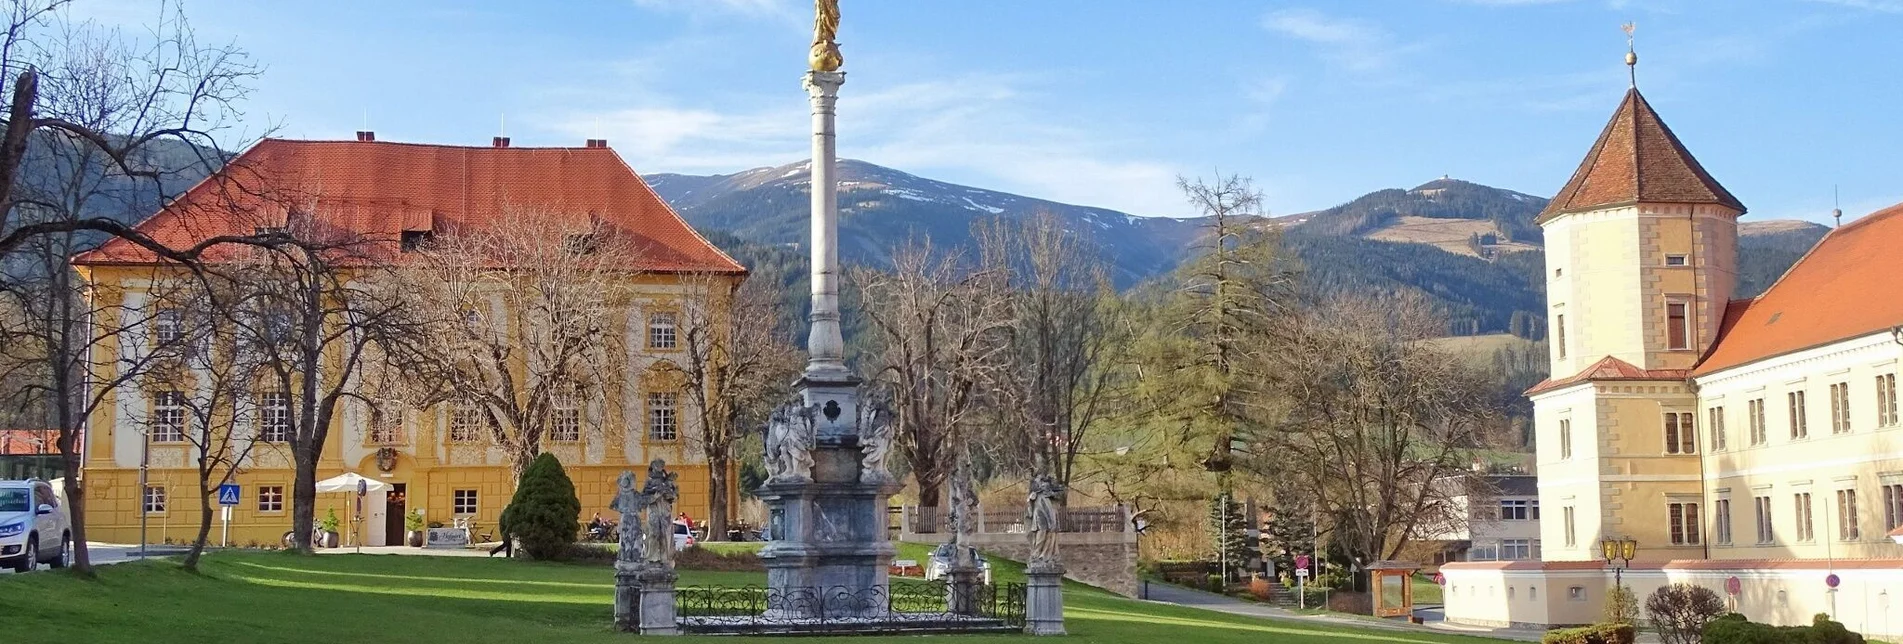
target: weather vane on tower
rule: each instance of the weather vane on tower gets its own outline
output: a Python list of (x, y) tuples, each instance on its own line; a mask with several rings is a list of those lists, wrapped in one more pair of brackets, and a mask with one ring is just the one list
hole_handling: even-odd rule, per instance
[(1622, 29), (1627, 36), (1628, 42), (1628, 52), (1625, 59), (1629, 72), (1629, 79), (1632, 87), (1636, 89), (1636, 70), (1637, 58), (1634, 43), (1634, 35), (1636, 28), (1636, 23), (1628, 21), (1622, 25)]

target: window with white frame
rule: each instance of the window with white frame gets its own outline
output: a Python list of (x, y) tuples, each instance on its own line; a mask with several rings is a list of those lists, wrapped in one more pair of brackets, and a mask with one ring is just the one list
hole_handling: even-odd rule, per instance
[(1699, 507), (1697, 503), (1687, 502), (1676, 502), (1668, 504), (1668, 513), (1670, 536), (1670, 540), (1673, 545), (1696, 545), (1701, 543)]
[(156, 345), (160, 347), (175, 347), (183, 342), (185, 335), (185, 329), (182, 311), (176, 308), (167, 307), (156, 310), (153, 317), (153, 335)]
[(648, 315), (648, 348), (653, 349), (674, 349), (678, 347), (678, 325), (676, 313), (671, 312), (656, 312)]
[(1685, 300), (1668, 300), (1666, 307), (1667, 315), (1668, 349), (1675, 350), (1684, 350), (1692, 348), (1692, 331), (1690, 321), (1690, 302)]
[(145, 514), (161, 514), (166, 512), (167, 502), (167, 491), (164, 486), (149, 485), (144, 488), (142, 500), (142, 508)]
[(1575, 510), (1573, 506), (1565, 506), (1563, 509), (1563, 532), (1565, 545), (1570, 548), (1576, 546), (1575, 517)]
[(1787, 403), (1789, 414), (1790, 438), (1794, 440), (1808, 437), (1806, 404), (1804, 391), (1787, 392)]
[(1765, 424), (1764, 399), (1758, 398), (1747, 401), (1747, 416), (1750, 444), (1754, 446), (1761, 446), (1767, 443), (1767, 434)]
[(1852, 427), (1848, 383), (1838, 383), (1830, 385), (1830, 391), (1833, 434), (1849, 433)]
[(1557, 358), (1562, 359), (1566, 359), (1567, 353), (1565, 314), (1559, 314), (1555, 316), (1555, 347)]
[(1558, 422), (1560, 440), (1559, 438), (1560, 458), (1569, 460), (1572, 456), (1572, 435), (1570, 419), (1560, 419)]
[(1664, 257), (1666, 266), (1684, 266), (1688, 265), (1688, 255), (1682, 254), (1669, 254)]
[(1669, 454), (1696, 454), (1695, 441), (1695, 429), (1693, 421), (1694, 415), (1688, 412), (1666, 412), (1664, 418), (1665, 452)]
[(1775, 538), (1772, 513), (1772, 499), (1768, 496), (1758, 496), (1754, 498), (1756, 531), (1757, 543), (1762, 544), (1769, 544), (1774, 542)]
[(580, 397), (575, 386), (571, 384), (564, 384), (556, 387), (550, 398), (550, 441), (571, 442), (580, 440), (581, 418)]
[(1899, 408), (1896, 385), (1896, 373), (1876, 375), (1876, 397), (1878, 426), (1883, 427), (1889, 427), (1899, 424)]
[(1500, 500), (1500, 520), (1527, 520), (1531, 518), (1537, 518), (1536, 502), (1520, 499)]
[(478, 513), (479, 505), (479, 494), (477, 489), (459, 489), (452, 492), (452, 512), (456, 515), (473, 515)]
[(455, 443), (469, 443), (479, 441), (485, 424), (482, 410), (477, 406), (470, 404), (453, 405), (450, 411), (449, 426), (449, 441)]
[(677, 407), (678, 394), (670, 392), (656, 392), (648, 394), (647, 403), (648, 430), (647, 435), (649, 441), (673, 441), (679, 439)]
[(403, 428), (405, 411), (402, 403), (398, 401), (386, 400), (371, 403), (371, 420), (368, 439), (371, 443), (377, 445), (397, 445), (404, 442)]
[(182, 392), (174, 390), (167, 390), (154, 393), (151, 423), (151, 441), (160, 443), (183, 442), (185, 438), (186, 412), (185, 398)]
[(258, 512), (282, 512), (284, 508), (284, 486), (259, 486), (258, 491)]
[(1838, 529), (1840, 541), (1857, 541), (1861, 539), (1861, 529), (1858, 511), (1856, 493), (1855, 489), (1842, 489), (1836, 491)]
[(1903, 484), (1889, 483), (1882, 486), (1884, 506), (1885, 526), (1886, 531), (1892, 531), (1903, 525)]
[(1724, 406), (1715, 406), (1708, 409), (1708, 423), (1711, 449), (1715, 451), (1724, 451), (1727, 447), (1727, 439), (1724, 420)]
[(1808, 492), (1802, 492), (1793, 494), (1794, 502), (1794, 513), (1795, 539), (1800, 542), (1808, 542), (1814, 540), (1814, 525), (1812, 519), (1812, 495)]
[(1533, 552), (1532, 541), (1527, 539), (1506, 539), (1501, 541), (1499, 558), (1503, 560), (1525, 560), (1533, 558)]
[(1721, 498), (1714, 501), (1714, 522), (1713, 531), (1716, 543), (1723, 545), (1729, 545), (1732, 541), (1732, 527), (1730, 501), (1728, 498)]
[(271, 443), (281, 443), (288, 442), (290, 438), (290, 420), (288, 395), (283, 392), (265, 392), (260, 394), (258, 407), (259, 417), (258, 439), (262, 442)]

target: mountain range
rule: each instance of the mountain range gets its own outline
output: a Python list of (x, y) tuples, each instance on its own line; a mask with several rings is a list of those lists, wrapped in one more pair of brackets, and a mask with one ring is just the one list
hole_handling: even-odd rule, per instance
[[(1509, 332), (1536, 338), (1543, 334), (1544, 296), (1542, 237), (1533, 220), (1547, 203), (1547, 198), (1445, 177), (1415, 187), (1377, 190), (1330, 209), (1262, 219), (1264, 225), (1280, 226), (1305, 275), (1305, 284), (1320, 291), (1415, 292), (1428, 296), (1446, 311), (1454, 334)], [(1073, 205), (934, 180), (861, 161), (840, 161), (840, 249), (843, 262), (887, 264), (891, 250), (909, 239), (929, 240), (939, 247), (970, 246), (972, 224), (980, 219), (1050, 213), (1073, 230), (1086, 231), (1105, 254), (1121, 287), (1163, 276), (1185, 260), (1204, 233), (1205, 220), (1137, 216), (1109, 209)], [(652, 174), (645, 178), (689, 223), (701, 229), (726, 231), (726, 245), (749, 243), (793, 249), (805, 239), (808, 226), (810, 174), (806, 161), (724, 175)], [(1777, 278), (1828, 230), (1825, 226), (1794, 220), (1743, 222), (1740, 227), (1740, 298), (1756, 294)]]

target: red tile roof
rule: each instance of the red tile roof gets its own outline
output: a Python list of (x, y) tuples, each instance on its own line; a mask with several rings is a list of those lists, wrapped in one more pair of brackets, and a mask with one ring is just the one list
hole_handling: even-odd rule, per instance
[(1903, 204), (1871, 214), (1831, 231), (1768, 290), (1754, 299), (1730, 302), (1717, 340), (1693, 373), (1700, 376), (1791, 352), (1891, 329), (1903, 323), (1903, 253)]
[(1610, 356), (1606, 356), (1575, 375), (1557, 379), (1550, 378), (1539, 383), (1524, 393), (1529, 396), (1587, 381), (1662, 381), (1683, 380), (1688, 377), (1690, 370), (1678, 369), (1659, 369), (1647, 370)]
[[(285, 227), (288, 213), (308, 214), (315, 225), (372, 236), (393, 253), (401, 231), (479, 227), (527, 212), (592, 218), (631, 238), (641, 250), (630, 268), (655, 271), (740, 273), (746, 270), (694, 231), (609, 147), (560, 148), (476, 147), (357, 141), (310, 141), (266, 139), (239, 155), (224, 170), (196, 186), (136, 227), (164, 245), (183, 248), (216, 235), (251, 234), (259, 227)], [(120, 239), (74, 258), (77, 264), (149, 264), (156, 260), (150, 252)], [(215, 262), (220, 253), (207, 253)]]
[(1558, 214), (1642, 202), (1722, 205), (1742, 213), (1746, 207), (1708, 174), (1660, 118), (1635, 87), (1627, 92), (1624, 100), (1567, 184), (1548, 204), (1535, 221), (1540, 223)]

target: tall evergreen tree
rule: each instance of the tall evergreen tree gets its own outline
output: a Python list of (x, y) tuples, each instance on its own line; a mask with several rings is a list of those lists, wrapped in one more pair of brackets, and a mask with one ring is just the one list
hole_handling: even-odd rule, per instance
[(515, 494), (501, 516), (500, 525), (503, 537), (519, 539), (530, 558), (538, 560), (560, 559), (575, 541), (578, 530), (581, 505), (572, 482), (557, 457), (549, 453), (542, 453), (535, 458), (519, 480)]

